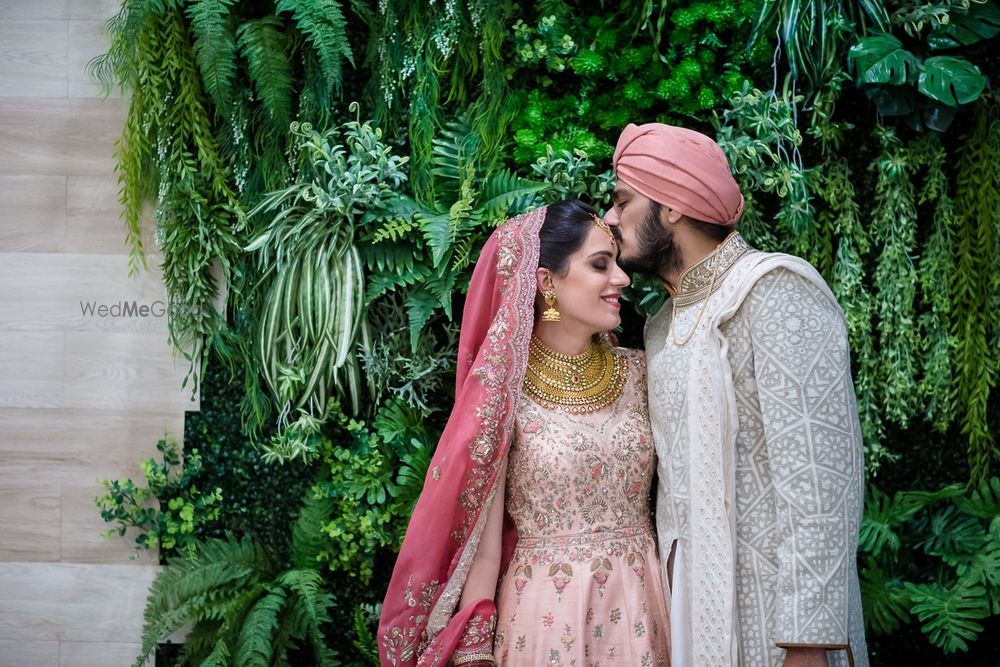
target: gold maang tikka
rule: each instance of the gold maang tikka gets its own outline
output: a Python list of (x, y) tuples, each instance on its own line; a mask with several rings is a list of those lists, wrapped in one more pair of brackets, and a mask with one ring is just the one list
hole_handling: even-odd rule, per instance
[(613, 247), (617, 249), (617, 241), (609, 225), (602, 218), (595, 214), (592, 214), (594, 224), (608, 235)]

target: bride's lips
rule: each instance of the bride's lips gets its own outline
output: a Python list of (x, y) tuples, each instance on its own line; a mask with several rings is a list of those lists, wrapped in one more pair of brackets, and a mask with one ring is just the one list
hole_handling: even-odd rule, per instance
[(620, 294), (616, 293), (602, 296), (601, 298), (603, 301), (616, 309), (620, 309), (621, 305), (619, 300)]

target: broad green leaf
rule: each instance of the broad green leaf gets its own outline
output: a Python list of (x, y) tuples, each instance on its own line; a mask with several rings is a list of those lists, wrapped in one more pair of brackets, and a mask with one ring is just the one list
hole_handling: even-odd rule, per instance
[(989, 606), (985, 588), (979, 585), (969, 586), (960, 582), (949, 589), (938, 583), (918, 585), (907, 583), (906, 587), (912, 599), (911, 611), (923, 622), (922, 629), (931, 643), (949, 653), (968, 650), (968, 642), (976, 639), (984, 627), (977, 621), (989, 616)]
[(905, 494), (898, 493), (892, 498), (875, 487), (870, 487), (870, 491), (865, 501), (865, 510), (859, 536), (859, 550), (878, 556), (886, 547), (893, 553), (898, 551), (901, 543), (900, 538), (895, 529), (901, 524), (909, 519), (921, 508)]
[(914, 81), (919, 69), (919, 62), (913, 54), (906, 50), (898, 39), (888, 34), (878, 34), (861, 38), (850, 50), (848, 56), (854, 62), (859, 82), (867, 84), (886, 84), (901, 85)]
[(993, 477), (972, 492), (968, 498), (956, 498), (956, 503), (963, 512), (975, 516), (991, 520), (1000, 515), (1000, 478)]
[(953, 10), (949, 15), (949, 22), (933, 31), (928, 37), (927, 44), (933, 50), (949, 49), (974, 44), (980, 41), (989, 39), (1000, 33), (1000, 8), (993, 2), (988, 2), (984, 4), (972, 4), (964, 14)]
[(987, 80), (975, 65), (964, 59), (947, 56), (938, 56), (927, 59), (923, 64), (924, 70), (920, 74), (918, 80), (918, 90), (925, 95), (942, 103), (954, 106), (970, 103), (978, 98), (986, 85)]
[(910, 620), (909, 611), (910, 599), (903, 582), (897, 577), (888, 579), (874, 558), (868, 557), (861, 573), (860, 583), (866, 628), (880, 634), (890, 634)]

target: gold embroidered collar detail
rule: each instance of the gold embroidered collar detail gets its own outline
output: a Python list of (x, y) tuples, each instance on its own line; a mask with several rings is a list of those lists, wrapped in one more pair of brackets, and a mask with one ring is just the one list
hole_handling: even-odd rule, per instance
[(545, 408), (559, 410), (575, 414), (583, 414), (597, 411), (615, 402), (622, 396), (628, 372), (628, 359), (608, 346), (594, 343), (583, 354), (572, 356), (560, 354), (547, 347), (537, 338), (533, 336), (530, 343), (524, 386), (525, 393)]
[[(674, 297), (674, 304), (679, 307), (695, 303), (707, 297), (722, 284), (724, 276), (742, 256), (753, 249), (738, 232), (734, 231), (709, 255), (683, 273), (680, 279), (680, 289)], [(715, 270), (718, 262), (718, 271)]]

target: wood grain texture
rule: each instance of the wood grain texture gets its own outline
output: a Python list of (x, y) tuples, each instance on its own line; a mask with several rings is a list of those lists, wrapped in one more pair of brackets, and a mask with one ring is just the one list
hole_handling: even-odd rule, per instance
[[(154, 455), (156, 441), (166, 430), (181, 438), (184, 410), (198, 407), (179, 386), (188, 364), (173, 361), (163, 321), (83, 318), (79, 313), (80, 299), (150, 299), (164, 295), (153, 240), (154, 223), (143, 226), (152, 271), (129, 280), (114, 165), (115, 143), (121, 135), (127, 104), (116, 91), (107, 100), (85, 71), (89, 61), (108, 47), (103, 23), (119, 11), (121, 0), (0, 0), (0, 369), (0, 531), (0, 667), (73, 667), (131, 665), (138, 648), (146, 593), (157, 569), (153, 553), (146, 564), (129, 561), (131, 540), (100, 541), (103, 524), (93, 500), (98, 479), (140, 478), (139, 461)], [(87, 564), (73, 561), (111, 561), (115, 564)]]
[(26, 98), (0, 98), (0, 174), (15, 175), (106, 175), (114, 172), (114, 143), (121, 135), (125, 114), (125, 105), (122, 100), (77, 98), (52, 99)]
[[(60, 558), (60, 520), (61, 502), (59, 488), (37, 484), (20, 484), (5, 478), (0, 484), (0, 549), (0, 561), (57, 562)], [(21, 480), (26, 483), (32, 480)]]
[(140, 462), (156, 455), (156, 442), (166, 434), (173, 436), (182, 445), (184, 415), (178, 411), (169, 412), (95, 411), (87, 409), (54, 409), (0, 408), (0, 422), (3, 426), (3, 436), (0, 440), (0, 480), (19, 483), (31, 482), (52, 488), (91, 485), (100, 479), (133, 478), (141, 478)]
[[(131, 667), (141, 648), (139, 643), (109, 642), (60, 642), (59, 667)], [(150, 660), (147, 665), (151, 666), (154, 662)]]
[[(125, 244), (125, 226), (121, 217), (122, 209), (118, 201), (119, 186), (115, 175), (108, 174), (99, 176), (68, 176), (66, 187), (66, 251), (80, 253), (125, 254), (129, 251)], [(148, 266), (155, 269), (159, 260), (154, 239), (156, 226), (151, 203), (144, 211), (142, 218), (142, 239), (144, 251), (149, 255)]]
[[(104, 97), (100, 84), (88, 75), (86, 69), (90, 61), (108, 50), (109, 44), (103, 21), (86, 20), (82, 21), (70, 20), (68, 24), (67, 47), (67, 96), (72, 97)], [(109, 91), (109, 97), (121, 98), (120, 90), (116, 89)]]
[(54, 408), (62, 406), (64, 401), (63, 377), (64, 373), (64, 334), (57, 332), (33, 332), (29, 334), (13, 331), (0, 331), (0, 368), (4, 369), (0, 376), (0, 407)]
[(66, 366), (64, 407), (91, 408), (98, 410), (177, 411), (198, 410), (199, 402), (197, 394), (192, 397), (191, 387), (181, 388), (189, 363), (178, 353), (175, 360), (173, 351), (167, 346), (166, 337), (160, 334), (71, 332), (66, 333), (65, 350)]
[(86, 20), (107, 19), (115, 15), (119, 10), (121, 4), (120, 0), (3, 0), (0, 4), (0, 20), (23, 19), (41, 19), (48, 20), (71, 19)]
[[(6, 295), (0, 302), (0, 331), (75, 331), (159, 334), (165, 342), (167, 329), (166, 294), (159, 268), (142, 272), (133, 277), (128, 277), (127, 258), (123, 255), (113, 255), (18, 253), (0, 253), (0, 294)], [(151, 261), (154, 267), (160, 262), (154, 257)]]
[[(104, 495), (103, 487), (94, 484), (86, 486), (63, 486), (61, 497), (61, 519), (59, 551), (62, 562), (71, 563), (99, 563), (133, 565), (157, 565), (158, 553), (154, 550), (135, 551), (135, 540), (138, 530), (131, 529), (123, 537), (116, 534), (103, 539), (102, 533), (115, 526), (104, 522), (95, 501), (95, 495)], [(136, 479), (137, 484), (144, 485), (142, 479)]]
[(0, 640), (0, 667), (52, 667), (59, 664), (59, 653), (60, 649), (58, 641), (16, 641)]
[[(61, 175), (43, 176), (22, 176), (0, 175), (0, 252), (60, 252), (65, 249), (67, 228), (67, 178)], [(0, 258), (0, 267), (5, 263)]]
[[(68, 35), (69, 25), (68, 21), (39, 20), (32, 21), (11, 20), (0, 22), (0, 97), (32, 97), (39, 98), (66, 97), (68, 92), (67, 63)], [(7, 0), (3, 4), (13, 3), (17, 0)]]
[(91, 565), (54, 563), (0, 563), (0, 624), (0, 640), (40, 640), (120, 642), (141, 637), (143, 610), (149, 586), (158, 570), (158, 566)]

